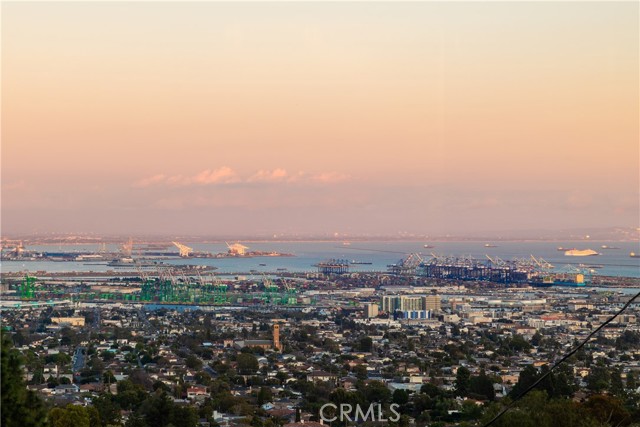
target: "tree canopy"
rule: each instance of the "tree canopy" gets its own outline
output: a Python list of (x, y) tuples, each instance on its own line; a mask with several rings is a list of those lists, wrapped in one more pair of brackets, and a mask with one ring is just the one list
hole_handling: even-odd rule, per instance
[(41, 400), (31, 391), (27, 390), (22, 377), (22, 360), (18, 351), (13, 349), (12, 342), (4, 330), (1, 333), (1, 352), (0, 356), (1, 370), (1, 420), (0, 425), (7, 427), (32, 427), (46, 426), (46, 410)]

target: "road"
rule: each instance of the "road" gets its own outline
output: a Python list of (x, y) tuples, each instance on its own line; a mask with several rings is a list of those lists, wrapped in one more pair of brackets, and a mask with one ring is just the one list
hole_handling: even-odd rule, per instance
[(73, 357), (73, 370), (74, 374), (80, 371), (85, 367), (86, 359), (85, 352), (86, 354), (86, 348), (81, 346), (77, 347)]

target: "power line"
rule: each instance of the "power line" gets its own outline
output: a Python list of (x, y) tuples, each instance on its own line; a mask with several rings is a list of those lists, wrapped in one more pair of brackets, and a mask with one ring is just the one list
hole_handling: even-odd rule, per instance
[(482, 427), (489, 427), (501, 417), (519, 400), (532, 390), (558, 367), (562, 363), (574, 354), (581, 348), (595, 335), (608, 324), (616, 318), (628, 308), (634, 300), (640, 297), (640, 292), (639, 292), (629, 300), (621, 309), (592, 332), (576, 347), (568, 353), (566, 354), (557, 362), (544, 374), (536, 381), (519, 395), (515, 398), (491, 420)]

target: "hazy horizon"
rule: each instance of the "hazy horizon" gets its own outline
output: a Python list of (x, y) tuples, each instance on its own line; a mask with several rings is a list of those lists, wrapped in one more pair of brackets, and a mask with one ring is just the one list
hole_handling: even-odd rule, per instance
[(534, 230), (557, 230), (640, 226), (639, 2), (547, 2), (535, 3), (473, 2), (350, 3), (6, 2), (2, 6), (2, 234), (47, 233), (236, 235), (321, 234), (391, 235), (395, 233), (477, 235)]

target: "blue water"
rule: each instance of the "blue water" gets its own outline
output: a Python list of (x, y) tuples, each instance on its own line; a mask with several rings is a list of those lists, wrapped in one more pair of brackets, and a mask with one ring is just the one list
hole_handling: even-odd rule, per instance
[[(560, 270), (570, 264), (600, 265), (604, 267), (596, 270), (597, 274), (611, 276), (640, 277), (640, 258), (629, 258), (629, 252), (640, 253), (640, 243), (633, 242), (499, 242), (495, 248), (484, 248), (484, 242), (354, 242), (347, 246), (339, 242), (275, 242), (243, 243), (255, 251), (275, 251), (283, 253), (292, 253), (295, 257), (214, 258), (172, 259), (163, 262), (176, 265), (185, 264), (214, 266), (219, 274), (255, 271), (259, 272), (276, 272), (278, 268), (291, 272), (307, 272), (316, 271), (313, 265), (329, 258), (338, 258), (363, 262), (371, 262), (371, 265), (351, 265), (351, 271), (386, 271), (387, 265), (395, 263), (410, 253), (417, 252), (428, 258), (431, 252), (443, 255), (467, 255), (484, 259), (486, 254), (492, 257), (499, 257), (505, 260), (528, 257), (532, 255), (543, 258)], [(29, 271), (40, 271), (59, 272), (84, 271), (104, 272), (115, 267), (78, 262), (4, 261), (1, 267), (3, 272)], [(28, 248), (36, 250), (59, 251), (96, 251), (96, 245), (69, 245), (61, 247), (53, 245)], [(598, 256), (584, 257), (566, 257), (563, 252), (556, 250), (558, 246), (581, 249), (594, 249), (602, 254)], [(219, 252), (226, 252), (227, 248), (225, 244), (193, 244), (183, 242), (198, 251)], [(620, 248), (618, 249), (600, 249), (603, 244)], [(427, 243), (436, 247), (427, 249), (422, 246)], [(259, 266), (260, 262), (267, 266)]]
[(190, 311), (196, 311), (201, 309), (201, 307), (193, 305), (173, 304), (145, 304), (144, 307), (146, 311), (154, 311), (158, 310), (165, 309), (172, 311), (174, 310), (179, 312)]

